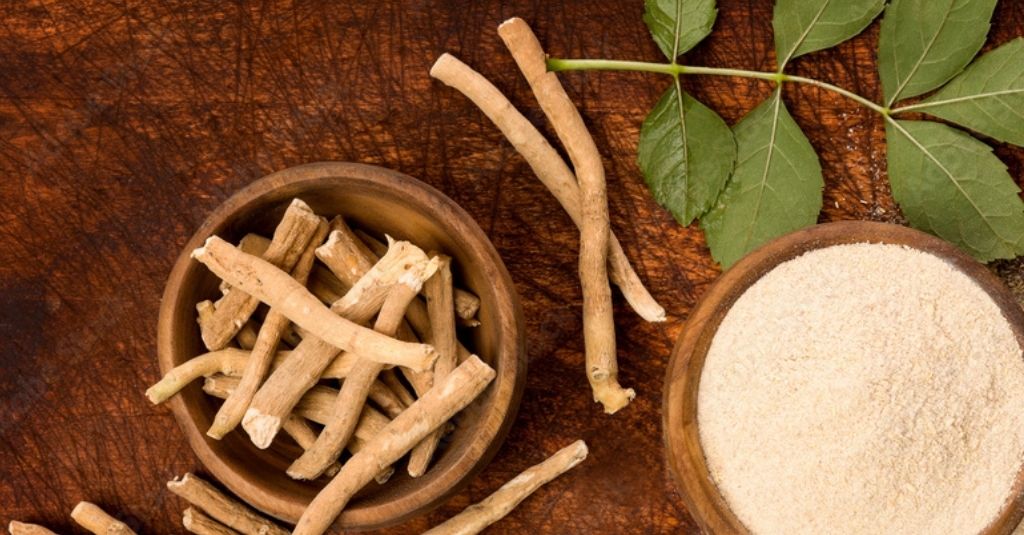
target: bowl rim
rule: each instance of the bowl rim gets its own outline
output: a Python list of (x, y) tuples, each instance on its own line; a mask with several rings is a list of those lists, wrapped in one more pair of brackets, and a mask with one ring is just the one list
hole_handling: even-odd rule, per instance
[[(502, 445), (517, 415), (526, 381), (525, 323), (519, 298), (506, 267), (488, 237), (471, 216), (451, 199), (432, 186), (403, 173), (374, 165), (346, 162), (316, 162), (287, 168), (259, 178), (230, 196), (212, 211), (184, 245), (168, 277), (161, 300), (157, 328), (157, 358), (162, 376), (173, 367), (178, 345), (174, 332), (176, 309), (195, 306), (183, 300), (183, 282), (192, 270), (201, 268), (189, 254), (218, 228), (227, 223), (241, 209), (285, 187), (294, 189), (300, 197), (305, 185), (321, 184), (325, 181), (337, 181), (339, 186), (390, 192), (409, 202), (430, 219), (444, 217), (446, 224), (454, 228), (453, 238), (469, 245), (474, 252), (481, 253), (480, 264), (492, 278), (490, 282), (497, 297), (494, 313), (501, 342), (491, 361), (500, 373), (487, 390), (495, 389), (494, 398), (462, 453), (434, 484), (421, 487), (399, 498), (371, 506), (358, 504), (345, 510), (334, 523), (335, 527), (354, 530), (376, 529), (394, 525), (434, 509), (468, 484), (472, 478), (490, 462)], [(207, 471), (242, 500), (257, 509), (282, 521), (294, 523), (307, 503), (282, 491), (249, 482), (210, 447), (213, 442), (198, 425), (181, 396), (175, 395), (167, 402), (191, 448)]]
[[(1003, 282), (985, 266), (954, 245), (935, 236), (902, 225), (865, 221), (842, 221), (815, 225), (779, 237), (753, 251), (723, 273), (708, 289), (692, 310), (674, 346), (666, 372), (663, 400), (663, 438), (669, 472), (683, 502), (701, 529), (710, 533), (750, 533), (731, 510), (710, 475), (699, 436), (696, 410), (700, 379), (707, 349), (721, 321), (737, 298), (762, 276), (778, 265), (809, 251), (834, 245), (858, 243), (878, 243), (903, 245), (938, 256), (966, 275), (993, 299), (1010, 324), (1020, 346), (1024, 349), (1024, 311)], [(987, 534), (1009, 534), (1024, 516), (1024, 463), (1022, 463), (1010, 493), (998, 516), (980, 533)]]

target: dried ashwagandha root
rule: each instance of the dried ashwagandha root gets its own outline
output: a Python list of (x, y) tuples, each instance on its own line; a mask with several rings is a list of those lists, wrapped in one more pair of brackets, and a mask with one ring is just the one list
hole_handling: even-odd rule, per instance
[[(480, 74), (450, 54), (445, 53), (440, 56), (430, 70), (430, 75), (465, 95), (494, 123), (518, 152), (522, 155), (537, 177), (549, 190), (578, 227), (582, 227), (581, 193), (576, 177), (562, 158), (535, 126), (526, 119), (498, 89)], [(660, 322), (666, 319), (665, 311), (648, 292), (631, 265), (615, 235), (609, 234), (608, 268), (610, 280), (619, 287), (623, 295), (635, 312), (647, 321)]]
[(187, 473), (180, 478), (167, 482), (167, 488), (172, 492), (204, 512), (217, 521), (245, 535), (288, 535), (288, 531), (281, 528), (274, 523), (256, 513), (240, 502), (226, 495), (205, 481), (191, 473)]
[(135, 535), (135, 532), (125, 524), (108, 514), (99, 507), (89, 502), (82, 501), (77, 504), (71, 513), (71, 518), (81, 526), (90, 532), (99, 535)]
[[(418, 298), (412, 302), (407, 310), (406, 320), (416, 339), (423, 340), (429, 339), (431, 332), (430, 323), (425, 303)], [(366, 243), (373, 256), (368, 257), (371, 261), (386, 251), (387, 246), (375, 238), (364, 232), (358, 230), (353, 232), (360, 242)], [(428, 389), (432, 383), (430, 375), (406, 373), (404, 369), (402, 374), (407, 377), (419, 393)], [(470, 356), (470, 352), (459, 342), (458, 347), (458, 362), (460, 363)], [(403, 334), (404, 326), (399, 328), (399, 338), (408, 338), (407, 334)], [(478, 302), (480, 301), (475, 295), (465, 292)], [(460, 291), (456, 287), (456, 302)]]
[[(457, 364), (457, 343), (454, 309), (454, 292), (451, 268), (451, 258), (439, 255), (437, 271), (425, 284), (423, 289), (432, 332), (430, 340), (439, 355), (434, 367), (433, 382), (440, 382), (454, 370)], [(425, 474), (445, 429), (437, 429), (425, 439), (414, 447), (410, 455), (407, 470), (411, 477), (418, 477)]]
[[(161, 380), (146, 391), (147, 398), (154, 404), (162, 403), (174, 395), (191, 382), (202, 377), (207, 377), (218, 373), (239, 378), (248, 363), (249, 352), (240, 349), (228, 348), (203, 354), (189, 360), (171, 370)], [(326, 379), (342, 379), (347, 376), (357, 358), (356, 354), (344, 353), (329, 363), (319, 377)], [(381, 384), (376, 384), (371, 391), (371, 395), (381, 396), (372, 398), (386, 410), (394, 410), (393, 404), (401, 403), (393, 393), (382, 391), (387, 388)], [(278, 369), (289, 357), (292, 351), (281, 351), (276, 353), (271, 365), (271, 370)]]
[(508, 514), (525, 499), (542, 486), (556, 478), (585, 460), (588, 454), (588, 448), (581, 439), (562, 449), (544, 461), (522, 472), (484, 500), (467, 508), (462, 512), (428, 531), (422, 535), (470, 535), (478, 533)]
[(607, 273), (607, 256), (610, 233), (604, 170), (600, 154), (578, 111), (562, 87), (555, 73), (547, 71), (545, 54), (532, 30), (522, 19), (512, 18), (500, 24), (498, 32), (525, 77), (542, 109), (552, 125), (572, 161), (580, 187), (581, 207), (579, 274), (583, 292), (583, 324), (587, 374), (593, 391), (594, 399), (602, 404), (606, 413), (615, 413), (635, 398), (635, 391), (619, 386), (615, 333), (611, 295)]
[[(480, 301), (479, 297), (469, 291), (455, 286), (454, 291), (454, 310), (460, 320), (474, 326), (478, 326), (479, 323), (476, 317), (480, 307)], [(362, 231), (356, 230), (353, 235), (358, 237), (359, 241), (365, 244), (367, 250), (371, 252), (376, 256), (380, 256), (386, 249), (386, 245), (372, 236)]]
[(361, 326), (334, 313), (326, 307), (301, 284), (286, 273), (265, 260), (243, 253), (229, 243), (213, 235), (203, 246), (193, 251), (192, 256), (209, 268), (217, 275), (232, 284), (233, 290), (240, 290), (277, 309), (290, 320), (324, 341), (341, 349), (354, 352), (365, 358), (393, 365), (403, 365), (419, 371), (431, 367), (437, 355), (431, 346), (400, 341)]
[[(319, 224), (320, 220), (305, 203), (298, 199), (294, 199), (287, 209), (275, 232), (270, 244), (260, 259), (284, 271), (290, 271), (298, 260)], [(200, 316), (200, 328), (203, 341), (208, 349), (215, 350), (225, 347), (256, 309), (260, 301), (243, 290), (239, 291), (231, 281), (224, 279), (231, 287), (214, 305), (212, 313)]]
[[(351, 436), (370, 389), (383, 367), (381, 363), (365, 359), (358, 359), (349, 375), (343, 383), (333, 411), (333, 418), (326, 424), (313, 447), (306, 450), (287, 470), (288, 475), (297, 479), (316, 479), (338, 457)], [(437, 268), (437, 259), (414, 263), (392, 288), (381, 309), (374, 327), (378, 332), (390, 336), (394, 335), (403, 320), (407, 306), (418, 295), (423, 283), (433, 275)]]
[(197, 535), (238, 535), (239, 532), (224, 525), (195, 508), (189, 507), (183, 513), (182, 523), (186, 530)]
[(392, 421), (360, 451), (346, 462), (339, 473), (314, 499), (304, 512), (294, 530), (294, 535), (318, 535), (324, 533), (358, 490), (370, 482), (383, 466), (393, 464), (432, 431), (442, 425), (476, 398), (495, 377), (494, 370), (475, 356), (471, 356), (443, 380), (437, 384), (399, 416)]
[(260, 329), (255, 321), (249, 319), (239, 330), (235, 337), (236, 342), (241, 349), (248, 350), (252, 350), (256, 345), (258, 337), (258, 333)]
[[(282, 430), (294, 440), (303, 450), (307, 450), (313, 446), (317, 438), (317, 434), (304, 418), (292, 414), (287, 417), (282, 424)], [(324, 470), (324, 474), (333, 477), (340, 469), (340, 464), (337, 462), (333, 462)]]
[[(254, 397), (243, 419), (242, 425), (256, 446), (262, 448), (268, 447), (276, 434), (282, 420), (292, 409), (303, 393), (319, 380), (323, 371), (339, 353), (338, 348), (315, 337), (309, 337), (304, 339), (283, 364), (273, 372)], [(354, 284), (344, 297), (331, 305), (331, 311), (358, 324), (367, 322), (377, 313), (391, 287), (405, 274), (407, 266), (425, 258), (422, 252), (407, 242), (394, 242), (388, 253)], [(356, 351), (362, 358), (367, 356), (363, 353)], [(378, 336), (387, 338), (379, 333), (373, 332)]]
[[(218, 440), (235, 428), (240, 423), (256, 392), (266, 376), (280, 341), (282, 333), (288, 325), (289, 321), (277, 308), (271, 308), (260, 328), (245, 369), (242, 374), (239, 386), (225, 401), (216, 414), (207, 435)], [(320, 223), (292, 271), (292, 277), (299, 283), (305, 285), (315, 260), (314, 251), (326, 237), (328, 230), (328, 223), (321, 218)]]
[[(339, 392), (329, 387), (317, 385), (305, 393), (295, 408), (295, 412), (286, 417), (282, 424), (282, 429), (291, 436), (303, 449), (308, 449), (315, 441), (315, 434), (304, 421), (308, 420), (323, 425), (332, 418), (332, 411)], [(367, 441), (378, 434), (388, 423), (389, 419), (369, 406), (364, 406), (353, 434), (346, 446), (352, 454), (357, 453)], [(226, 398), (237, 385), (237, 379), (229, 377), (214, 375), (204, 381), (203, 390), (209, 395), (219, 398)], [(394, 468), (386, 467), (375, 478), (381, 485), (394, 474)], [(335, 462), (323, 472), (332, 477), (336, 474)], [(307, 429), (300, 429), (302, 424)]]
[(57, 535), (54, 532), (40, 525), (15, 521), (10, 521), (8, 528), (10, 535)]

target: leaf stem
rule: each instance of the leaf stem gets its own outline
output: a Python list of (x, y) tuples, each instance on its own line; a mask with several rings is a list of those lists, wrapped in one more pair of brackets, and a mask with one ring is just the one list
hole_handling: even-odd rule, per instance
[(572, 59), (548, 58), (547, 63), (549, 71), (590, 70), (605, 70), (651, 72), (676, 76), (693, 74), (704, 75), (741, 77), (771, 81), (776, 83), (789, 82), (807, 84), (834, 92), (850, 99), (884, 116), (889, 116), (890, 109), (850, 91), (829, 83), (814, 79), (782, 73), (711, 67), (635, 61), (596, 59)]

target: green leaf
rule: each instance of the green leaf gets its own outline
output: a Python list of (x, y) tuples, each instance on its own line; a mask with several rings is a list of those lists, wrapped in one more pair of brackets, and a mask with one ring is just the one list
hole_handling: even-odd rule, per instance
[(718, 115), (682, 90), (676, 80), (648, 115), (641, 128), (638, 151), (638, 162), (647, 183), (656, 201), (669, 210), (681, 225), (686, 226), (710, 209), (727, 181), (735, 163), (736, 147), (731, 130)]
[(1024, 204), (1018, 196), (1019, 189), (1007, 172), (1005, 165), (992, 153), (990, 147), (967, 134), (945, 125), (929, 121), (898, 121), (891, 118), (886, 125), (889, 176), (893, 194), (911, 225), (959, 245), (981, 261), (1014, 257), (1024, 252)]
[(890, 106), (898, 100), (916, 96), (935, 89), (951, 79), (967, 65), (984, 44), (996, 0), (892, 0), (882, 21), (879, 42), (879, 70), (886, 105)]
[(934, 95), (911, 107), (966, 127), (1001, 141), (1024, 146), (1024, 39), (1018, 38), (987, 53), (972, 63), (967, 69)]
[(732, 177), (712, 210), (701, 220), (712, 255), (727, 268), (747, 253), (773, 238), (815, 223), (822, 204), (823, 179), (817, 155), (807, 139), (792, 118), (782, 101), (780, 91), (776, 90), (773, 96), (752, 111), (733, 127), (738, 150), (738, 161)]
[(643, 18), (658, 46), (670, 61), (674, 61), (682, 54), (692, 48), (711, 32), (717, 13), (714, 0), (645, 0), (645, 12)]
[(780, 69), (792, 59), (803, 54), (832, 47), (858, 34), (865, 29), (884, 7), (884, 0), (777, 0), (774, 7), (773, 24), (777, 57)]

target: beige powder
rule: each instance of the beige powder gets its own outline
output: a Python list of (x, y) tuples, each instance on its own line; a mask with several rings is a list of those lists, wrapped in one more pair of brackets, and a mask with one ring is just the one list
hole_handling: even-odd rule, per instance
[(841, 533), (862, 534), (976, 534), (1001, 511), (1024, 457), (1024, 363), (1020, 346), (996, 304), (970, 279), (936, 256), (895, 245), (855, 244), (819, 249), (776, 267), (745, 292), (726, 315), (713, 340), (701, 378), (698, 403), (700, 437), (712, 476), (738, 518), (755, 534)]

